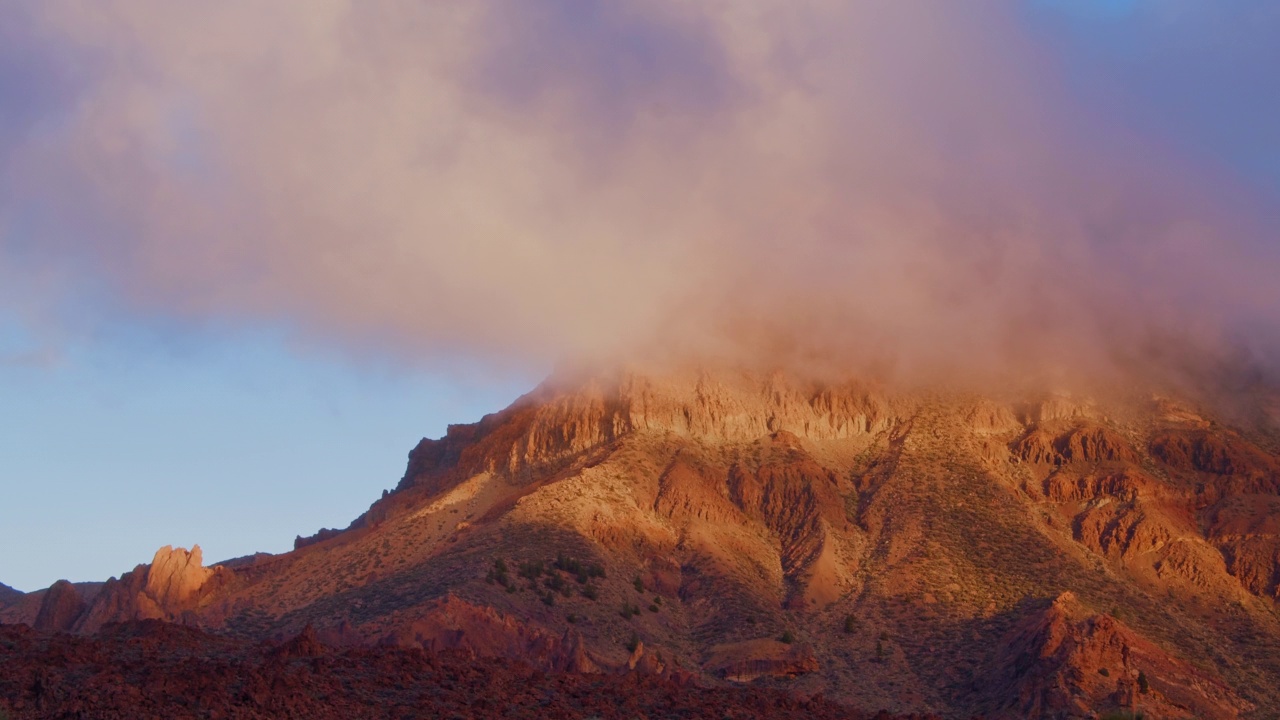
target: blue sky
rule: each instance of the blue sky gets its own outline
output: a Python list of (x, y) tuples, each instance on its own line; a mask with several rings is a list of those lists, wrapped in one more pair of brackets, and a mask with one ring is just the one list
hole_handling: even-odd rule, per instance
[[(855, 358), (868, 347), (925, 370), (960, 359), (1000, 376), (1067, 355), (1080, 364), (1108, 357), (1146, 331), (1200, 348), (1238, 342), (1280, 368), (1280, 3), (1258, 0), (1031, 0), (789, 3), (529, 2), (420, 3), (416, 0), (193, 4), (153, 0), (11, 0), (0, 7), (0, 581), (28, 591), (60, 579), (101, 580), (148, 561), (158, 546), (202, 544), (208, 560), (290, 548), (294, 536), (348, 523), (397, 480), (416, 441), (499, 409), (534, 386), (555, 362), (654, 353), (749, 355), (763, 346)], [(1037, 322), (1027, 324), (1026, 298), (1034, 298)]]
[(309, 534), (322, 527), (344, 527), (386, 489), (393, 488), (404, 470), (406, 453), (423, 436), (440, 436), (448, 423), (473, 421), (500, 408), (531, 387), (535, 377), (427, 373), (398, 364), (343, 360), (325, 351), (292, 349), (267, 334), (210, 334), (119, 323), (110, 337), (72, 343), (45, 352), (11, 324), (1, 336), (0, 391), (5, 410), (0, 415), (0, 576), (5, 583), (29, 592), (60, 579), (101, 580), (146, 562), (159, 546), (201, 544), (208, 562), (261, 551), (291, 550), (294, 535)]

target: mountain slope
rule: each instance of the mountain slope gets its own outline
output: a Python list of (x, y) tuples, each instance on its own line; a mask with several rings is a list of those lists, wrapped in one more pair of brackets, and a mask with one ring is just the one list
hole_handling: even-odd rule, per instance
[(391, 643), (526, 658), (549, 669), (612, 669), (781, 687), (803, 694), (821, 693), (864, 707), (955, 715), (1076, 717), (1088, 712), (1146, 708), (1162, 717), (1271, 717), (1280, 711), (1280, 612), (1280, 471), (1267, 425), (1233, 431), (1184, 402), (1129, 390), (1093, 400), (1060, 395), (989, 397), (942, 391), (892, 392), (862, 384), (807, 381), (789, 375), (722, 372), (600, 376), (571, 383), (548, 383), (503, 411), (414, 448), (403, 481), (346, 529), (299, 540), (296, 551), (203, 569), (198, 559), (168, 560), (174, 551), (104, 587), (72, 625), (86, 632), (113, 618), (161, 617), (245, 637), (295, 634), (308, 624), (334, 644)]

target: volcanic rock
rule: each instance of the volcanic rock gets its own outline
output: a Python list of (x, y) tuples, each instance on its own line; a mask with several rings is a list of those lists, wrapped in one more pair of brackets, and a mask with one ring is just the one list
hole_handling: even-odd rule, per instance
[(1049, 719), (1087, 717), (1103, 711), (1142, 713), (1158, 718), (1210, 720), (1236, 718), (1254, 708), (1212, 674), (1169, 656), (1162, 648), (1142, 638), (1109, 615), (1088, 612), (1072, 593), (1064, 593), (1040, 614), (1029, 617), (1000, 642), (1005, 669), (994, 674), (1006, 682), (990, 689), (991, 697), (1007, 701), (994, 717)]
[(717, 676), (736, 682), (745, 683), (762, 677), (789, 678), (818, 671), (819, 664), (811, 649), (807, 645), (785, 643), (770, 639), (755, 639), (736, 643), (720, 645), (713, 648), (704, 668)]
[[(618, 672), (638, 683), (695, 675), (699, 684), (764, 686), (904, 713), (999, 717), (1083, 717), (1135, 708), (1155, 717), (1280, 717), (1280, 519), (1276, 427), (1226, 424), (1202, 403), (1173, 400), (1167, 389), (1125, 388), (1079, 397), (1006, 392), (985, 397), (944, 388), (908, 388), (741, 371), (673, 371), (662, 374), (613, 373), (557, 377), (502, 411), (416, 446), (401, 481), (343, 531), (322, 533), (291, 552), (204, 568), (197, 553), (170, 549), (104, 586), (75, 625), (77, 633), (105, 632), (110, 621), (163, 617), (239, 641), (296, 641), (280, 664), (320, 662), (375, 646), (381, 652), (460, 653), (472, 661), (523, 662), (541, 672)], [(41, 599), (27, 596), (0, 615), (34, 619)], [(246, 691), (266, 702), (276, 695), (264, 676)]]
[(77, 589), (67, 580), (58, 580), (44, 594), (40, 608), (34, 624), (35, 629), (42, 631), (67, 631), (73, 628), (84, 612), (87, 606)]

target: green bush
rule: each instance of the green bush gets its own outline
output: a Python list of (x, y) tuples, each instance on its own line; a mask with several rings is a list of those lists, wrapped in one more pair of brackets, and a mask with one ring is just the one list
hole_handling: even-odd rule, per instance
[(780, 641), (787, 644), (792, 644), (795, 640), (793, 633), (789, 630), (785, 630), (779, 638)]
[(543, 583), (546, 588), (558, 592), (567, 589), (567, 585), (561, 576), (557, 574), (553, 574), (544, 579)]
[(528, 561), (520, 564), (519, 575), (528, 579), (534, 580), (540, 577), (545, 571), (545, 567), (542, 561)]

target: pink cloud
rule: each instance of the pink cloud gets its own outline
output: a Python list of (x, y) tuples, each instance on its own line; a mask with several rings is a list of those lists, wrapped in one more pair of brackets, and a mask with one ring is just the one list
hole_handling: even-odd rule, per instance
[[(1274, 347), (1277, 256), (1256, 240), (1271, 231), (1234, 192), (1234, 177), (1125, 122), (1123, 108), (1094, 107), (1008, 3), (732, 3), (316, 2), (187, 4), (146, 0), (50, 0), (27, 6), (47, 52), (80, 66), (75, 93), (11, 148), (0, 211), (6, 253), (19, 241), (29, 249), (8, 265), (11, 277), (41, 267), (100, 285), (137, 312), (285, 324), (310, 341), (378, 347), (424, 359), (454, 353), (526, 362), (625, 354), (827, 359), (896, 368), (899, 373), (1034, 374), (1095, 373), (1147, 362), (1154, 346), (1212, 350), (1250, 339), (1259, 352)], [(68, 283), (55, 283), (24, 302), (55, 302)]]

